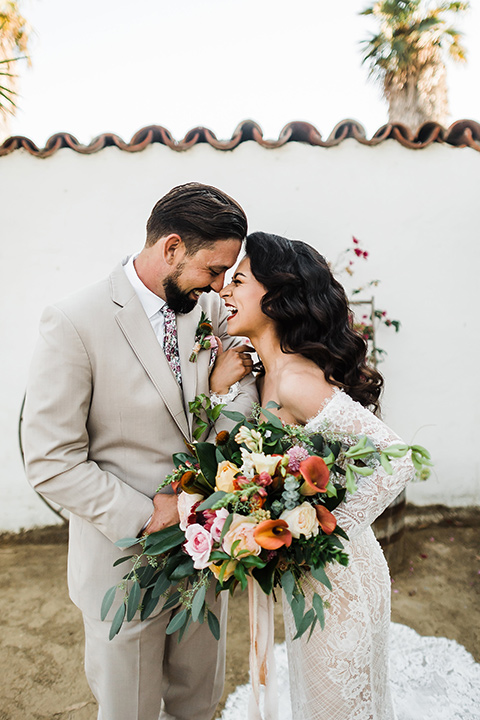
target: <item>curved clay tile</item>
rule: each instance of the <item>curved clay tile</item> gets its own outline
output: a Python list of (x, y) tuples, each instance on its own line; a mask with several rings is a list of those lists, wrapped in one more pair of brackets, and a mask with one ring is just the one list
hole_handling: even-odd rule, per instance
[(225, 151), (232, 150), (243, 142), (252, 141), (268, 149), (278, 148), (290, 142), (300, 142), (314, 146), (331, 147), (339, 144), (349, 137), (364, 145), (375, 146), (387, 140), (392, 139), (409, 149), (421, 149), (433, 143), (446, 143), (459, 148), (469, 147), (480, 152), (480, 123), (472, 120), (458, 120), (447, 129), (435, 122), (424, 123), (415, 133), (403, 123), (389, 123), (379, 128), (374, 134), (371, 139), (367, 139), (365, 130), (360, 123), (352, 119), (345, 119), (336, 125), (326, 140), (322, 140), (322, 135), (314, 125), (304, 121), (293, 121), (283, 127), (277, 139), (264, 139), (262, 127), (252, 120), (245, 120), (238, 125), (230, 139), (219, 140), (209, 128), (197, 127), (188, 131), (182, 140), (176, 141), (168, 130), (162, 126), (152, 125), (144, 127), (134, 134), (130, 142), (126, 143), (117, 134), (105, 133), (95, 138), (87, 145), (83, 145), (70, 133), (58, 133), (51, 136), (43, 148), (39, 148), (31, 139), (20, 136), (14, 136), (6, 139), (0, 147), (0, 157), (21, 149), (34, 156), (41, 158), (49, 157), (63, 147), (82, 154), (90, 154), (98, 152), (106, 147), (115, 146), (125, 152), (140, 152), (148, 145), (156, 143), (162, 144), (176, 151), (185, 151), (197, 144), (208, 144), (215, 149)]

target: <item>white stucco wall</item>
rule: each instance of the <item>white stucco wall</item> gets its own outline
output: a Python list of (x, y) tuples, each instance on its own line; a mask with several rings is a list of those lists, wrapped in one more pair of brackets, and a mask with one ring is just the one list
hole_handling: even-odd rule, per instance
[(0, 532), (53, 523), (56, 519), (25, 482), (17, 441), (17, 421), (41, 311), (45, 305), (105, 276), (123, 256), (143, 246), (145, 222), (156, 200), (177, 183), (196, 180), (217, 185), (241, 201), (249, 217), (250, 229), (263, 229), (310, 242), (332, 261), (356, 234), (371, 255), (354, 277), (354, 286), (374, 277), (382, 280), (375, 292), (376, 304), (403, 322), (400, 334), (382, 328), (377, 343), (389, 352), (381, 368), (386, 378), (384, 417), (406, 440), (426, 444), (435, 458), (435, 471), (429, 482), (409, 488), (409, 500), (419, 504), (442, 503), (455, 506), (480, 503), (478, 449), (479, 410), (476, 368), (480, 354), (476, 289), (480, 257), (477, 200), (480, 153), (434, 144), (422, 150), (407, 150), (392, 140), (375, 147), (366, 147), (351, 139), (329, 149), (294, 143), (269, 151), (250, 141), (231, 152), (218, 151), (200, 144), (180, 154), (158, 144), (132, 155), (112, 147), (86, 157), (64, 148), (43, 161), (20, 150), (0, 159), (1, 306), (0, 311), (2, 400), (0, 407)]

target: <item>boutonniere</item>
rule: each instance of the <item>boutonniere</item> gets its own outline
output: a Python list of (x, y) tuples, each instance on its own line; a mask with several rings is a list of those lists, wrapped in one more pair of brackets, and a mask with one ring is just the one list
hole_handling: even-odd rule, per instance
[(213, 334), (213, 326), (211, 321), (206, 314), (202, 311), (195, 335), (195, 343), (189, 358), (189, 362), (196, 362), (200, 350), (205, 349), (210, 349), (214, 352), (218, 347), (218, 343), (216, 338)]

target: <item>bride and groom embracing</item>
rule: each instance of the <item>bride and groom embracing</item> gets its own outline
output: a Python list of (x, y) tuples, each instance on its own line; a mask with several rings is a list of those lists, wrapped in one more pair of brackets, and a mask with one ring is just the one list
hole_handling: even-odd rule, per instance
[[(248, 231), (246, 217), (238, 202), (214, 187), (191, 182), (174, 188), (157, 202), (148, 220), (145, 248), (116, 267), (109, 278), (44, 310), (28, 383), (23, 430), (28, 479), (37, 491), (71, 511), (68, 576), (70, 596), (83, 613), (86, 640), (85, 663), (88, 682), (97, 700), (100, 720), (211, 720), (222, 693), (225, 661), (226, 610), (223, 592), (217, 601), (211, 592), (210, 602), (221, 622), (220, 642), (215, 640), (205, 624), (193, 624), (182, 642), (164, 632), (177, 608), (156, 611), (145, 621), (133, 621), (110, 643), (108, 623), (100, 621), (99, 608), (106, 589), (122, 580), (123, 566), (112, 567), (118, 552), (114, 544), (121, 538), (149, 534), (178, 522), (177, 499), (169, 487), (157, 493), (158, 485), (171, 469), (171, 455), (192, 440), (192, 418), (187, 405), (199, 394), (212, 392), (231, 408), (248, 416), (254, 402), (275, 402), (280, 420), (314, 429), (326, 426), (347, 444), (366, 434), (380, 450), (399, 439), (376, 416), (383, 379), (366, 361), (365, 341), (352, 329), (346, 294), (321, 255), (304, 243), (260, 232), (247, 235), (244, 254), (230, 284), (224, 287), (226, 271), (234, 265)], [(333, 590), (322, 594), (326, 603), (324, 630), (317, 629), (308, 640), (294, 640), (295, 628), (288, 606), (285, 612), (294, 720), (388, 720), (394, 717), (387, 678), (390, 583), (386, 562), (369, 526), (403, 488), (414, 472), (409, 456), (397, 460), (390, 476), (380, 466), (360, 483), (357, 492), (335, 509), (336, 518), (348, 535), (349, 565), (328, 567)], [(198, 328), (206, 316), (219, 343), (198, 343)], [(248, 336), (261, 361), (252, 374), (251, 348), (243, 343)], [(233, 426), (223, 415), (215, 431)]]

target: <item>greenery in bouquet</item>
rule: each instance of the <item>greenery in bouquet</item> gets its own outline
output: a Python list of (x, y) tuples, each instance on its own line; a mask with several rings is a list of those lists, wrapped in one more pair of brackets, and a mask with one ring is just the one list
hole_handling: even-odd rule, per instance
[(116, 564), (131, 560), (132, 567), (120, 584), (109, 589), (102, 604), (101, 617), (105, 620), (118, 590), (124, 594), (111, 626), (110, 639), (118, 633), (125, 619), (132, 620), (138, 610), (142, 620), (147, 618), (162, 599), (164, 609), (181, 606), (167, 627), (167, 635), (179, 631), (179, 641), (192, 622), (207, 622), (217, 640), (220, 633), (218, 620), (208, 605), (207, 590), (215, 582), (215, 593), (246, 588), (251, 577), (268, 596), (281, 586), (292, 609), (298, 637), (317, 625), (324, 626), (324, 604), (320, 595), (313, 591), (312, 606), (305, 611), (305, 593), (312, 577), (331, 590), (325, 567), (329, 562), (349, 564), (342, 540), (349, 540), (332, 513), (348, 492), (355, 493), (357, 477), (371, 475), (379, 462), (388, 473), (392, 473), (391, 459), (404, 456), (411, 449), (418, 473), (430, 464), (428, 452), (420, 446), (392, 445), (380, 452), (365, 435), (351, 447), (317, 433), (309, 433), (303, 427), (285, 425), (270, 409), (257, 407), (252, 422), (239, 413), (225, 411), (223, 406), (212, 407), (208, 398), (201, 396), (189, 405), (203, 431), (222, 412), (236, 424), (232, 432), (219, 432), (213, 441), (196, 442), (188, 446), (188, 452), (173, 455), (175, 468), (158, 489), (171, 485), (178, 494), (179, 524), (141, 538), (123, 539), (116, 544), (126, 549), (140, 543), (142, 551), (119, 559)]

